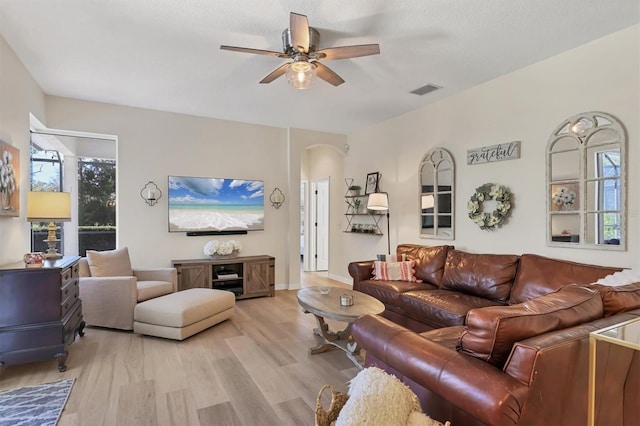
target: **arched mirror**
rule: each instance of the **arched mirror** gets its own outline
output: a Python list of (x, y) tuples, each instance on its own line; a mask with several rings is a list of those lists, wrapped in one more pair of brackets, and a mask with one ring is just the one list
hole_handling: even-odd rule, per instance
[(573, 116), (563, 122), (554, 130), (547, 144), (547, 211), (548, 215), (547, 236), (548, 245), (582, 248), (592, 248), (612, 250), (626, 250), (626, 159), (625, 154), (627, 142), (626, 133), (621, 123), (613, 116), (599, 112), (588, 112)]
[(427, 152), (420, 163), (419, 174), (419, 180), (420, 194), (419, 198), (420, 220), (420, 237), (427, 238), (454, 239), (454, 163), (451, 154), (445, 149), (436, 147)]

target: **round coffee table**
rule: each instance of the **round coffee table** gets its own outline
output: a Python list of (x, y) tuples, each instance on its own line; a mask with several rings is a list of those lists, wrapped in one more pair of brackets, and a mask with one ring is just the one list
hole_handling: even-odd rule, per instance
[[(322, 294), (319, 287), (307, 287), (298, 290), (297, 295), (298, 302), (305, 313), (310, 313), (314, 315), (318, 324), (318, 328), (314, 329), (314, 333), (322, 337), (326, 343), (311, 348), (310, 353), (315, 354), (338, 348), (344, 351), (347, 355), (358, 367), (362, 367), (362, 360), (358, 358), (360, 350), (357, 344), (351, 337), (352, 324), (361, 316), (369, 314), (381, 314), (385, 308), (381, 302), (373, 297), (360, 292), (334, 287), (330, 287), (328, 294)], [(324, 318), (348, 323), (344, 330), (336, 332), (330, 331)], [(353, 297), (353, 306), (341, 306), (340, 297), (345, 294)]]

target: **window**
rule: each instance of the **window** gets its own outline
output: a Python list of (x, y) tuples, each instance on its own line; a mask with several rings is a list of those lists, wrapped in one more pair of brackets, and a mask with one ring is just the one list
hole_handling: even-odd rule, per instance
[[(47, 150), (32, 142), (30, 146), (30, 177), (31, 191), (62, 191), (63, 185), (63, 157), (58, 151), (52, 150)], [(48, 232), (48, 222), (37, 223), (32, 221), (31, 226), (31, 252), (47, 252), (49, 246), (43, 241), (47, 238)], [(60, 226), (60, 239), (64, 241), (63, 234), (63, 228)], [(59, 252), (63, 253), (63, 247), (61, 244)]]
[(87, 250), (108, 250), (115, 249), (116, 239), (116, 204), (115, 161), (93, 158), (79, 158), (78, 163), (78, 194), (79, 254), (84, 257)]

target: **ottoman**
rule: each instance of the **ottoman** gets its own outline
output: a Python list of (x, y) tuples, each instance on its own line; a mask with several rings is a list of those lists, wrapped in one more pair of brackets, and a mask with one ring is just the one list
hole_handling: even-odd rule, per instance
[(235, 294), (227, 291), (201, 288), (193, 288), (147, 300), (136, 305), (134, 311), (134, 317), (133, 332), (148, 335), (177, 340), (183, 340), (231, 317), (234, 313), (235, 301)]

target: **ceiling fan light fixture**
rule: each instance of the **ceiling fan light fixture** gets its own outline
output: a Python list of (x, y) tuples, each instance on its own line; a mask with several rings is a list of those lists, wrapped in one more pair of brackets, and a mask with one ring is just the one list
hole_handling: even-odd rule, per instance
[(287, 80), (290, 86), (297, 89), (301, 89), (301, 90), (310, 88), (315, 82), (317, 75), (316, 65), (307, 61), (296, 61), (289, 64), (286, 68), (286, 74)]

